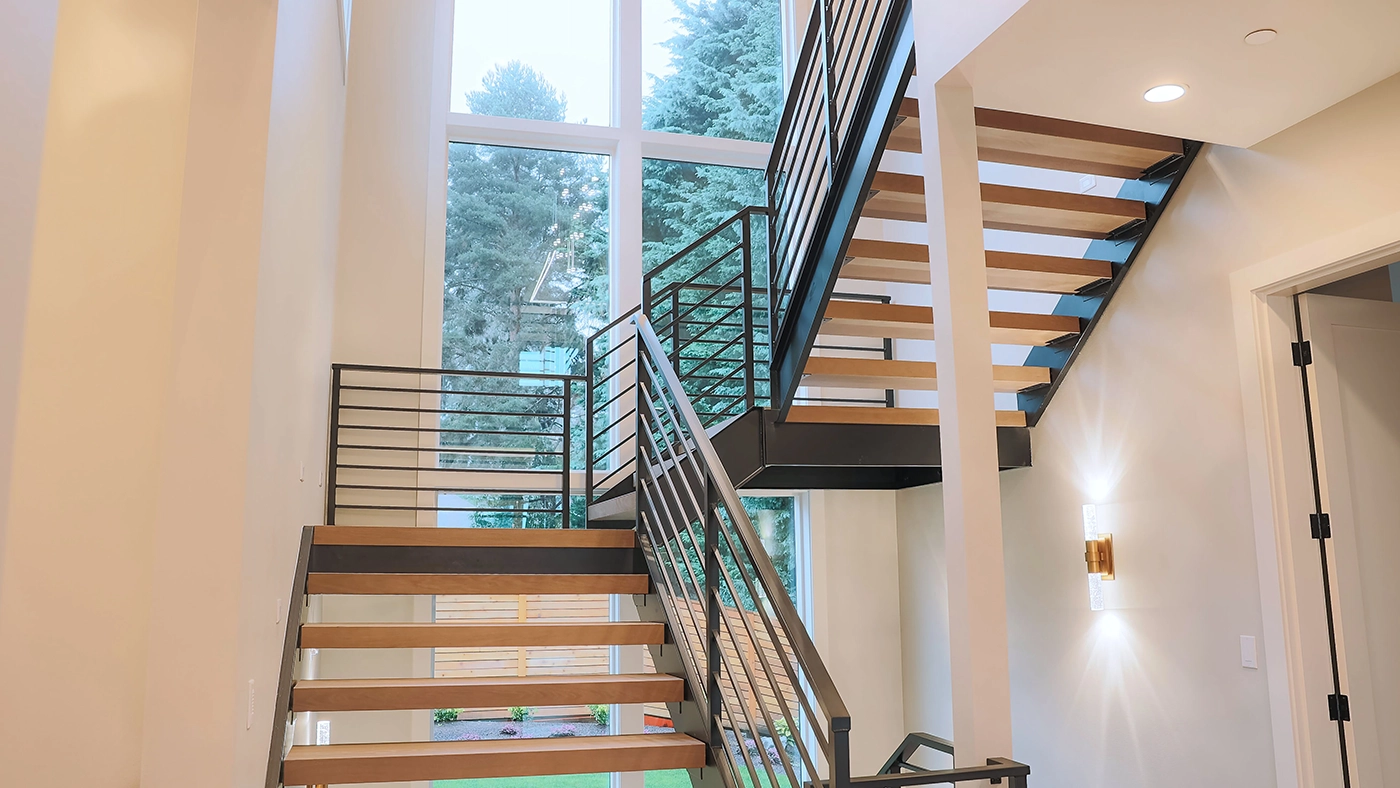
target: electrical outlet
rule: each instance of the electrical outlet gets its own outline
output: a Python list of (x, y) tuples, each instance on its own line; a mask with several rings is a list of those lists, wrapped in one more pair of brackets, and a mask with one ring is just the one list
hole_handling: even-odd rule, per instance
[(253, 679), (248, 679), (247, 701), (248, 705), (247, 712), (246, 728), (250, 730), (254, 722), (255, 710), (255, 683)]

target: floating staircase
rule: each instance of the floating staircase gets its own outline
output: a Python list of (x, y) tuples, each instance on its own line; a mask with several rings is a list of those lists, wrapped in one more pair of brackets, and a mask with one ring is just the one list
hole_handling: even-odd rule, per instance
[[(989, 313), (992, 344), (1030, 348), (1019, 366), (997, 365), (993, 371), (995, 391), (1018, 394), (1016, 410), (997, 410), (999, 428), (1033, 425), (1166, 204), (1199, 145), (1176, 138), (982, 108), (976, 110), (979, 160), (1021, 169), (1001, 173), (1033, 182), (1046, 181), (1039, 170), (1125, 180), (1117, 196), (1110, 196), (992, 183), (982, 183), (983, 226), (988, 230), (1091, 241), (1084, 257), (990, 249), (985, 254), (989, 291), (1057, 296), (1052, 311), (1033, 311), (1036, 300), (989, 296), (996, 301), (1024, 304), (1021, 311), (994, 310)], [(881, 424), (938, 424), (935, 409), (899, 407), (900, 392), (937, 391), (936, 368), (928, 361), (832, 358), (819, 352), (807, 356), (799, 385), (856, 391), (895, 391), (891, 407), (789, 405), (787, 420)], [(883, 286), (908, 298), (909, 287), (931, 283), (927, 245), (865, 237), (856, 228), (837, 273), (836, 290), (869, 289)], [(914, 304), (844, 301), (838, 292), (825, 301), (816, 345), (839, 346), (847, 337), (934, 340), (932, 309)], [(924, 179), (919, 175), (886, 170), (883, 158), (856, 218), (915, 223), (925, 222)], [(906, 97), (900, 101), (895, 124), (886, 138), (886, 150), (907, 153), (921, 152), (918, 101)]]
[[(406, 527), (324, 526), (306, 529), (291, 610), (300, 611), (306, 594), (537, 594), (592, 593), (647, 594), (653, 589), (632, 529), (447, 529)], [(377, 678), (291, 680), (299, 649), (401, 649), (405, 648), (660, 645), (667, 643), (664, 623), (636, 622), (308, 623), (289, 621), (288, 648), (279, 700), (288, 712), (348, 712), (453, 708), (469, 709), (626, 703), (681, 703), (688, 699), (685, 678), (664, 673), (452, 678)], [(276, 729), (268, 785), (318, 785), (700, 768), (706, 763), (706, 744), (683, 733), (469, 741), (397, 742), (285, 746), (285, 716)]]

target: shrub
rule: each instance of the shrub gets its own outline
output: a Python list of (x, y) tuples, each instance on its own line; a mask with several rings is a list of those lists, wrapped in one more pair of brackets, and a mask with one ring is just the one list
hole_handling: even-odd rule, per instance
[(513, 724), (507, 724), (500, 729), (499, 733), (504, 736), (511, 736), (511, 737), (520, 735), (521, 729), (517, 726)]
[(578, 735), (578, 730), (575, 725), (568, 724), (564, 724), (551, 729), (548, 736), (552, 738), (573, 737)]
[(610, 716), (610, 707), (606, 705), (590, 704), (588, 708), (593, 718), (597, 724), (605, 726), (608, 724)]
[(451, 722), (456, 720), (457, 716), (461, 709), (451, 708), (447, 709), (433, 709), (433, 722), (439, 724)]
[(780, 716), (773, 724), (773, 731), (777, 737), (781, 739), (785, 742), (791, 742), (793, 738), (788, 720)]
[(531, 707), (517, 706), (513, 706), (509, 708), (509, 716), (511, 720), (518, 723), (527, 720), (532, 716), (534, 711)]

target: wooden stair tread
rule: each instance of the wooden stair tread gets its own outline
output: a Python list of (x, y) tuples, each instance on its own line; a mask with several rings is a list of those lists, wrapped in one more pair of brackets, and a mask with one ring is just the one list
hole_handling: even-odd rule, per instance
[(704, 767), (707, 750), (703, 742), (683, 734), (674, 733), (532, 739), (517, 739), (292, 746), (283, 763), (283, 783), (288, 786), (557, 775)]
[[(986, 251), (988, 286), (995, 289), (1068, 294), (1104, 279), (1113, 278), (1113, 266), (1110, 262), (1092, 259), (994, 251)], [(922, 244), (863, 239), (853, 239), (848, 248), (846, 261), (841, 273), (842, 278), (864, 281), (877, 281), (922, 284), (930, 284), (928, 248)]]
[(514, 706), (564, 706), (594, 704), (682, 702), (685, 694), (685, 679), (667, 674), (610, 674), (485, 677), (360, 679), (303, 680), (295, 682), (292, 692), (293, 711), (401, 710), (443, 708), (494, 708)]
[(399, 526), (318, 526), (314, 528), (313, 544), (322, 545), (448, 546), (503, 547), (631, 548), (635, 546), (635, 532), (624, 529), (561, 529), (450, 528)]
[[(838, 300), (828, 302), (823, 318), (822, 333), (849, 336), (930, 340), (934, 338), (933, 313), (932, 307)], [(1060, 338), (1080, 331), (1079, 319), (1072, 316), (993, 311), (988, 314), (993, 343), (1042, 346)]]
[(505, 574), (325, 573), (313, 572), (308, 574), (307, 594), (363, 594), (408, 595), (447, 594), (589, 594), (593, 593), (644, 594), (649, 591), (649, 577), (644, 574)]
[(621, 645), (651, 645), (665, 643), (665, 627), (660, 622), (584, 622), (576, 623), (528, 621), (522, 622), (355, 623), (312, 623), (301, 626), (301, 647), (306, 648), (408, 648), (584, 646)]
[[(813, 406), (795, 405), (790, 408), (786, 421), (801, 423), (857, 424), (911, 426), (938, 426), (938, 409), (921, 408), (854, 406)], [(1026, 414), (1022, 411), (1009, 411), (997, 410), (996, 415), (996, 427), (1026, 427)]]
[[(985, 183), (981, 185), (983, 224), (985, 228), (1096, 239), (1101, 239), (1122, 225), (1146, 218), (1146, 207), (1144, 202), (1119, 198)], [(923, 176), (880, 171), (872, 181), (872, 194), (865, 200), (861, 215), (876, 218), (918, 222), (926, 221)]]
[[(820, 356), (811, 356), (803, 370), (802, 387), (859, 388), (907, 390), (937, 390), (937, 368), (935, 362)], [(993, 365), (993, 389), (1000, 392), (1016, 392), (1035, 386), (1050, 383), (1050, 372), (1046, 367)]]
[[(983, 161), (1136, 180), (1149, 168), (1165, 159), (1185, 153), (1182, 140), (1161, 135), (986, 108), (976, 108), (975, 115), (979, 161)], [(893, 129), (886, 143), (886, 149), (918, 153), (922, 151), (917, 100), (905, 97), (899, 111), (900, 122)]]

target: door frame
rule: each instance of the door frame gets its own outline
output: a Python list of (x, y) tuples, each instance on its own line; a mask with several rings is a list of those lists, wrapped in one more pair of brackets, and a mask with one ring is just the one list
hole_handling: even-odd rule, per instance
[[(1400, 216), (1398, 212), (1233, 272), (1230, 285), (1242, 398), (1257, 563), (1277, 781), (1280, 788), (1328, 788), (1340, 784), (1340, 757), (1335, 724), (1328, 717), (1327, 696), (1333, 691), (1319, 563), (1308, 525), (1313, 508), (1312, 475), (1299, 369), (1293, 365), (1291, 345), (1296, 335), (1292, 295), (1400, 260)], [(1355, 747), (1347, 748), (1354, 762)]]

